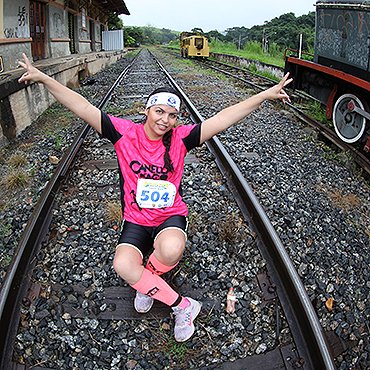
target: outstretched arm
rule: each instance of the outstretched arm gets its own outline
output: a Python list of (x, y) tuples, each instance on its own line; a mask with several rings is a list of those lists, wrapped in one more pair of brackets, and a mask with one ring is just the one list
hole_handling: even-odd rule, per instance
[(19, 65), (27, 71), (19, 78), (18, 82), (26, 84), (31, 81), (42, 83), (59, 102), (65, 106), (99, 132), (101, 134), (101, 114), (100, 110), (89, 102), (84, 97), (65, 86), (39, 70), (32, 65), (27, 56), (23, 52), (22, 56), (24, 61), (18, 61)]
[(281, 99), (283, 102), (291, 100), (283, 88), (288, 85), (292, 80), (289, 76), (288, 72), (278, 84), (270, 88), (248, 98), (248, 99), (224, 109), (212, 117), (206, 120), (202, 123), (201, 134), (201, 144), (215, 135), (231, 126), (247, 116), (259, 107), (263, 101), (270, 100)]

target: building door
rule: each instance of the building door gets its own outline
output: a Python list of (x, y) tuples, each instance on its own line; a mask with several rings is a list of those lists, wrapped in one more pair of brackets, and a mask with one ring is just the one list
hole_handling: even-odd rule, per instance
[(31, 46), (32, 55), (34, 60), (46, 58), (46, 4), (41, 2), (30, 0), (30, 35), (32, 39)]
[(96, 51), (95, 38), (95, 26), (93, 21), (91, 19), (89, 22), (90, 33), (91, 47), (91, 51)]
[(73, 14), (72, 13), (68, 13), (68, 28), (70, 43), (69, 41), (70, 52), (71, 54), (75, 54), (77, 52), (76, 49), (76, 39), (75, 34), (76, 36), (75, 27), (75, 18)]

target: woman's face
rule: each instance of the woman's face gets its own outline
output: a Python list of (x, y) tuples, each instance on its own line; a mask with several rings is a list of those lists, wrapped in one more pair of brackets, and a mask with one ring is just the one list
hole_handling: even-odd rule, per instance
[(170, 130), (175, 126), (177, 119), (178, 113), (176, 109), (172, 107), (165, 105), (156, 105), (146, 109), (147, 119), (144, 125), (144, 129), (149, 139), (154, 140), (158, 140), (162, 138), (164, 134)]

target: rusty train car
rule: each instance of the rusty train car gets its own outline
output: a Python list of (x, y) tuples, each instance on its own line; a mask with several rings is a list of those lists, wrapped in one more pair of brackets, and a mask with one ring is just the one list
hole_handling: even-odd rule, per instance
[(370, 116), (370, 1), (343, 1), (323, 0), (316, 2), (316, 12), (315, 49), (313, 58), (309, 58), (302, 52), (290, 49), (285, 54), (285, 72), (289, 71), (294, 78), (293, 87), (305, 91), (316, 98), (326, 106), (326, 115), (328, 119), (332, 119), (335, 131), (342, 141), (349, 143), (358, 143), (365, 152), (370, 153), (370, 130), (369, 126)]

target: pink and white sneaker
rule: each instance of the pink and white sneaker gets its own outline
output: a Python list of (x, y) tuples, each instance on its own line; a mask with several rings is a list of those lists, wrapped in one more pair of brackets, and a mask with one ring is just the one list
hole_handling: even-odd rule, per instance
[(195, 328), (193, 322), (200, 312), (202, 305), (202, 303), (195, 300), (191, 298), (185, 297), (189, 300), (190, 304), (187, 308), (183, 309), (179, 307), (174, 307), (173, 309), (175, 317), (175, 323), (174, 332), (175, 340), (179, 342), (183, 342), (187, 340), (194, 334)]
[(153, 298), (147, 295), (143, 294), (138, 291), (136, 291), (136, 295), (134, 301), (134, 306), (135, 310), (139, 313), (148, 313), (151, 308), (153, 304), (154, 300)]

